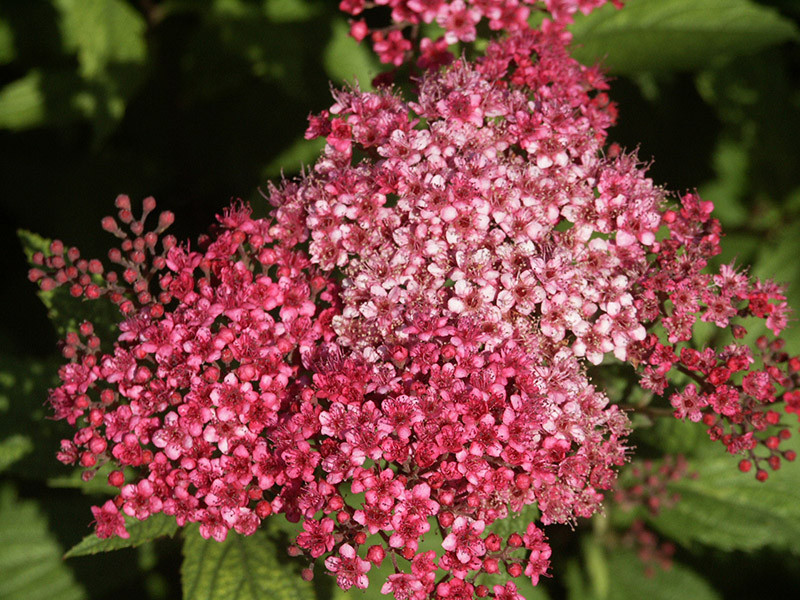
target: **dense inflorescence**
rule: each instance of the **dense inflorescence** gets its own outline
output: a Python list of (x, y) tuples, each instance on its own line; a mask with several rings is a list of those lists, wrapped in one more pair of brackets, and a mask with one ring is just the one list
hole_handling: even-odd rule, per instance
[[(103, 227), (123, 240), (109, 255), (114, 271), (54, 241), (48, 255), (35, 254), (31, 278), (47, 291), (66, 285), (73, 296), (114, 301), (124, 316), (112, 348), (105, 347), (88, 322), (66, 340), (60, 386), (49, 395), (56, 416), (76, 427), (75, 437), (62, 443), (59, 459), (93, 470), (109, 461), (116, 466), (108, 481), (121, 490), (115, 499), (93, 509), (98, 536), (126, 535), (124, 514), (141, 520), (162, 512), (199, 525), (201, 534), (222, 541), (231, 530), (250, 535), (274, 512), (302, 525), (290, 552), (324, 564), (343, 588), (367, 586), (370, 569), (389, 558), (395, 571), (382, 587), (397, 598), (519, 597), (514, 581), (488, 588), (481, 577), (501, 571), (538, 581), (549, 566), (550, 549), (538, 524), (504, 537), (494, 532), (493, 523), (535, 505), (541, 525), (570, 522), (595, 514), (627, 456), (628, 417), (591, 380), (586, 371), (614, 358), (639, 368), (644, 389), (668, 396), (677, 417), (700, 421), (734, 453), (745, 453), (743, 471), (755, 464), (759, 480), (794, 454), (779, 448), (788, 430), (770, 434), (783, 388), (789, 411), (798, 411), (798, 362), (781, 351), (780, 342), (759, 342), (760, 363), (742, 343), (697, 349), (692, 328), (698, 319), (743, 338), (742, 317), (758, 317), (777, 335), (787, 322), (782, 289), (724, 266), (713, 276), (703, 269), (719, 249), (720, 231), (709, 204), (688, 193), (675, 202), (651, 182), (634, 156), (603, 145), (616, 116), (600, 73), (569, 58), (564, 24), (575, 11), (604, 2), (546, 2), (556, 17), (537, 30), (517, 26), (474, 64), (461, 60), (422, 76), (412, 101), (388, 89), (338, 91), (331, 109), (311, 118), (307, 137), (325, 137), (325, 151), (306, 176), (269, 188), (272, 216), (255, 219), (246, 205), (233, 205), (195, 250), (163, 234), (173, 217), (163, 212), (154, 231), (144, 232), (152, 198), (136, 220), (127, 197), (118, 198), (119, 219), (106, 218)], [(393, 9), (452, 11), (457, 2), (391, 2)], [(443, 537), (439, 553), (419, 546), (433, 526)], [(473, 7), (523, 6), (517, 2), (471, 2)]]
[[(455, 57), (451, 49), (456, 44), (474, 42), (478, 35), (478, 27), (485, 21), (491, 31), (515, 32), (529, 30), (533, 13), (545, 14), (561, 26), (572, 23), (574, 15), (579, 12), (586, 14), (606, 4), (609, 0), (341, 0), (339, 6), (342, 11), (354, 17), (350, 23), (350, 34), (360, 42), (369, 37), (376, 53), (382, 62), (398, 67), (415, 57), (417, 66), (424, 70), (450, 64)], [(390, 10), (390, 24), (384, 27), (369, 27), (365, 16), (369, 11), (382, 8)], [(443, 33), (435, 40), (420, 34), (420, 26), (436, 24)], [(622, 0), (611, 0), (618, 9), (622, 6)]]

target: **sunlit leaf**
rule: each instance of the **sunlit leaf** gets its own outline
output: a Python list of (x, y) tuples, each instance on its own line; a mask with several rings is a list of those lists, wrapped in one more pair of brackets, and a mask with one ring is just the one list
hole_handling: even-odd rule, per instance
[(321, 12), (322, 8), (320, 4), (311, 0), (264, 0), (263, 9), (266, 16), (272, 21), (277, 23), (282, 22), (290, 22), (305, 21), (317, 15)]
[(371, 81), (380, 71), (379, 62), (369, 47), (368, 42), (358, 43), (349, 35), (349, 26), (343, 18), (338, 18), (333, 22), (331, 39), (324, 53), (323, 60), (326, 72), (333, 81), (338, 84), (357, 81), (362, 89), (367, 90), (371, 89)]
[(146, 28), (145, 18), (129, 4), (121, 0), (54, 0), (62, 16), (61, 26), (66, 48), (77, 52), (82, 76), (91, 79), (102, 75), (111, 63), (140, 63), (145, 60), (147, 51), (144, 35)]
[(315, 597), (313, 585), (300, 578), (299, 574), (289, 565), (285, 549), (279, 549), (262, 530), (250, 536), (241, 536), (231, 531), (224, 543), (203, 539), (195, 527), (186, 530), (183, 554), (184, 560), (181, 571), (184, 600), (260, 600), (268, 598), (272, 600), (310, 600)]
[(11, 82), (0, 89), (0, 129), (23, 130), (46, 125), (61, 124), (75, 120), (83, 116), (78, 104), (78, 96), (83, 85), (77, 74), (67, 69), (51, 70), (33, 69), (22, 77)]
[(579, 16), (572, 28), (574, 36), (574, 56), (583, 62), (591, 64), (600, 61), (613, 73), (630, 74), (645, 71), (689, 70), (706, 67), (713, 61), (755, 52), (766, 47), (796, 38), (797, 30), (794, 24), (776, 11), (747, 0), (627, 0), (624, 10), (617, 10), (610, 4), (587, 16)]
[(20, 501), (12, 487), (6, 486), (0, 489), (0, 575), (0, 598), (8, 600), (79, 600), (87, 597), (81, 586), (76, 582), (71, 570), (61, 559), (61, 547), (48, 529), (47, 521), (34, 501)]
[(0, 472), (4, 471), (7, 467), (16, 462), (33, 450), (33, 443), (28, 435), (16, 434), (8, 437), (0, 441)]
[(142, 522), (131, 517), (126, 518), (126, 528), (131, 537), (123, 538), (115, 536), (103, 539), (98, 538), (94, 533), (87, 535), (83, 540), (73, 547), (65, 554), (65, 558), (96, 554), (129, 547), (137, 547), (149, 541), (164, 537), (172, 537), (179, 529), (174, 517), (160, 513), (150, 517)]

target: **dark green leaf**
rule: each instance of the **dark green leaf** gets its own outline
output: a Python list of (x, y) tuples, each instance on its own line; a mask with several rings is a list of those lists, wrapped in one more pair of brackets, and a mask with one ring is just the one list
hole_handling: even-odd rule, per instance
[(265, 14), (271, 21), (276, 23), (306, 21), (320, 13), (322, 8), (318, 3), (307, 0), (269, 0), (263, 4), (263, 9)]
[(294, 173), (299, 172), (302, 167), (307, 167), (315, 162), (319, 156), (324, 146), (325, 142), (324, 138), (319, 138), (312, 140), (307, 140), (301, 137), (294, 143), (283, 151), (268, 164), (263, 170), (263, 174), (266, 179), (275, 179), (285, 172), (288, 176)]
[(718, 596), (710, 585), (698, 574), (682, 564), (675, 562), (666, 570), (658, 566), (647, 567), (636, 555), (633, 551), (622, 549), (609, 550), (602, 547), (600, 543), (591, 538), (583, 546), (583, 569), (577, 561), (569, 563), (565, 577), (569, 600), (716, 600)]
[(166, 515), (160, 513), (152, 516), (142, 522), (132, 518), (126, 518), (126, 527), (130, 535), (127, 539), (120, 538), (116, 536), (100, 540), (95, 534), (89, 534), (79, 543), (70, 549), (63, 557), (68, 558), (96, 554), (129, 547), (135, 547), (155, 539), (163, 537), (172, 537), (179, 529), (174, 517)]
[(314, 587), (303, 579), (287, 563), (286, 550), (277, 547), (262, 530), (250, 536), (241, 536), (231, 531), (224, 543), (203, 539), (195, 527), (186, 530), (182, 571), (183, 600), (305, 600), (314, 598)]
[(736, 458), (719, 451), (691, 461), (690, 468), (699, 474), (696, 478), (686, 478), (670, 484), (670, 490), (680, 494), (680, 499), (673, 508), (665, 510), (650, 523), (663, 534), (686, 546), (696, 542), (726, 550), (753, 550), (767, 546), (788, 550), (796, 554), (800, 553), (800, 464), (784, 463), (779, 471), (770, 473), (769, 481), (762, 483), (756, 481), (752, 473), (744, 474), (738, 471)]
[[(105, 340), (114, 339), (119, 312), (109, 301), (102, 299), (95, 301), (87, 301), (73, 298), (69, 292), (68, 286), (62, 286), (50, 291), (39, 291), (38, 295), (41, 300), (48, 310), (48, 315), (59, 336), (64, 337), (68, 331), (77, 331), (81, 322), (88, 320), (92, 322), (100, 338)], [(33, 253), (37, 251), (48, 253), (51, 241), (36, 234), (25, 230), (18, 230), (18, 234), (26, 256), (30, 262)]]
[(651, 572), (646, 571), (645, 566), (632, 551), (619, 550), (608, 553), (606, 558), (609, 574), (608, 600), (685, 600), (690, 598), (694, 600), (713, 600), (719, 598), (712, 587), (696, 572), (675, 561), (668, 570), (655, 566)]
[(34, 443), (29, 446), (24, 442), (11, 442), (28, 447), (29, 451), (18, 456), (14, 462), (6, 463), (6, 472), (20, 477), (43, 480), (49, 477), (64, 474), (65, 468), (54, 457), (60, 439), (70, 436), (70, 429), (65, 425), (47, 418), (50, 414), (46, 404), (49, 387), (58, 383), (55, 378), (56, 364), (53, 360), (20, 359), (12, 356), (3, 357), (3, 363), (0, 369), (0, 414), (0, 439), (7, 440), (23, 433)]
[(110, 133), (124, 114), (127, 101), (142, 80), (147, 56), (147, 47), (145, 38), (146, 24), (143, 16), (123, 0), (54, 0), (61, 17), (60, 25), (65, 48), (69, 52), (76, 52), (79, 66), (78, 73), (86, 85), (76, 100), (79, 110), (91, 117), (97, 140), (103, 139)]
[(84, 591), (76, 582), (70, 569), (61, 559), (61, 547), (48, 529), (47, 522), (34, 501), (19, 501), (13, 488), (7, 486), (0, 489), (0, 572), (0, 597), (6, 600), (79, 600), (87, 597)]
[(646, 71), (692, 70), (706, 67), (712, 62), (753, 52), (797, 37), (797, 29), (791, 21), (782, 17), (775, 11), (747, 0), (628, 0), (623, 10), (617, 10), (610, 4), (588, 16), (577, 18), (572, 28), (574, 36), (574, 54), (578, 60), (588, 64), (600, 61), (613, 73), (630, 74)]
[(13, 61), (16, 55), (16, 52), (14, 44), (14, 33), (9, 22), (4, 20), (0, 19), (0, 64), (6, 64)]

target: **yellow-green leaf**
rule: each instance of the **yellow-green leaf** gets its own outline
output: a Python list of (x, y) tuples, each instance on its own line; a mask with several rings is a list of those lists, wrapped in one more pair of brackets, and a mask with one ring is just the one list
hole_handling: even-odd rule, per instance
[(96, 554), (131, 547), (136, 547), (146, 542), (163, 537), (171, 537), (178, 531), (178, 526), (174, 517), (163, 514), (156, 514), (141, 522), (132, 518), (126, 518), (126, 528), (130, 535), (129, 538), (112, 537), (103, 539), (98, 538), (94, 533), (88, 535), (79, 543), (73, 547), (65, 554), (65, 558)]
[(707, 67), (713, 61), (753, 53), (759, 50), (797, 37), (797, 27), (776, 11), (747, 0), (627, 0), (623, 10), (617, 10), (610, 4), (587, 16), (579, 15), (572, 27), (574, 54), (581, 62), (590, 64), (600, 61), (613, 73), (630, 74), (646, 71), (690, 70)]
[(285, 548), (278, 548), (264, 531), (258, 531), (252, 536), (242, 536), (231, 531), (224, 543), (203, 539), (195, 526), (186, 530), (183, 554), (182, 574), (183, 600), (312, 600), (315, 596), (314, 587), (308, 582), (304, 581), (292, 567), (287, 565), (288, 559)]
[(71, 570), (61, 559), (61, 549), (54, 535), (50, 533), (45, 516), (40, 513), (35, 501), (19, 500), (13, 488), (7, 486), (0, 489), (0, 585), (0, 598), (8, 600), (82, 600), (87, 597), (82, 587), (76, 582)]

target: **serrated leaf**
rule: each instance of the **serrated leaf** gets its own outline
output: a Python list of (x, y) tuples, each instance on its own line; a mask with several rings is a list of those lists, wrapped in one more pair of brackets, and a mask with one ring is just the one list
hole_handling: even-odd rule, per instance
[(344, 18), (338, 18), (333, 21), (330, 41), (324, 52), (323, 61), (326, 73), (337, 84), (348, 82), (358, 81), (360, 88), (364, 90), (371, 90), (371, 80), (381, 71), (379, 62), (366, 43), (359, 43), (349, 35), (349, 27)]
[(650, 522), (660, 533), (684, 545), (699, 543), (726, 550), (754, 550), (767, 546), (786, 550), (800, 555), (800, 464), (784, 463), (779, 471), (770, 473), (769, 481), (763, 483), (756, 481), (752, 473), (744, 474), (738, 471), (735, 458), (721, 451), (690, 462), (690, 469), (698, 473), (697, 478), (687, 478), (670, 483), (669, 489), (680, 494), (680, 499), (674, 506), (662, 512)]
[(579, 16), (572, 27), (574, 56), (588, 65), (599, 61), (614, 74), (633, 74), (645, 71), (663, 71), (690, 70), (706, 67), (713, 61), (753, 53), (762, 49), (797, 37), (797, 29), (794, 24), (774, 10), (757, 4), (749, 0), (628, 0), (623, 10), (617, 10), (610, 4), (587, 16)]
[(262, 530), (250, 536), (242, 536), (233, 532), (229, 533), (227, 539), (222, 543), (202, 538), (195, 527), (186, 530), (183, 553), (184, 559), (181, 571), (184, 600), (302, 600), (315, 598), (314, 587), (302, 579), (287, 563), (284, 548), (283, 554)]
[(143, 522), (126, 516), (126, 528), (131, 537), (125, 539), (114, 536), (109, 538), (101, 539), (94, 534), (87, 535), (83, 540), (73, 547), (65, 554), (63, 558), (91, 555), (131, 547), (136, 547), (150, 541), (163, 537), (173, 537), (179, 528), (174, 517), (161, 513), (151, 516)]
[(76, 582), (71, 570), (61, 559), (61, 547), (48, 529), (46, 518), (40, 512), (35, 502), (19, 500), (13, 488), (6, 486), (0, 490), (0, 574), (0, 598), (7, 600), (80, 600), (88, 597), (82, 587)]

